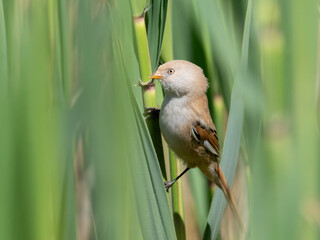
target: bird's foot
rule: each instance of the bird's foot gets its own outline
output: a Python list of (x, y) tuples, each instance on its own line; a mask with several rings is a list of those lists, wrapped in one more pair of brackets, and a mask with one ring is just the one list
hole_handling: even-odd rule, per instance
[(171, 188), (175, 182), (175, 180), (172, 181), (170, 181), (164, 182), (165, 187), (166, 191), (168, 191), (170, 187)]
[(145, 112), (143, 113), (145, 117), (145, 120), (152, 118), (158, 118), (159, 116), (160, 110), (159, 108), (151, 107), (145, 107)]

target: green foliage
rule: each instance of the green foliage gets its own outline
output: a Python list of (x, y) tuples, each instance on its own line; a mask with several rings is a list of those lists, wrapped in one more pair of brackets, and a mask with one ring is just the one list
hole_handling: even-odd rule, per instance
[[(224, 214), (226, 202), (221, 190), (215, 191), (213, 198), (207, 181), (198, 170), (190, 170), (180, 181), (187, 182), (182, 190), (185, 194), (190, 187), (190, 196), (182, 199), (181, 192), (175, 191), (172, 198), (164, 190), (163, 181), (170, 164), (164, 165), (162, 144), (156, 122), (146, 124), (142, 113), (144, 105), (140, 87), (135, 87), (139, 79), (146, 81), (147, 76), (157, 68), (160, 60), (183, 59), (191, 61), (202, 67), (210, 83), (208, 94), (211, 113), (218, 130), (222, 155), (221, 166), (231, 187), (239, 158), (245, 167), (247, 192), (240, 186), (241, 195), (249, 197), (249, 205), (240, 205), (241, 210), (249, 209), (249, 213), (242, 215), (248, 234), (247, 239), (319, 239), (319, 111), (319, 34), (317, 1), (281, 0), (234, 1), (206, 0), (144, 1), (28, 0), (0, 1), (0, 239), (181, 239), (185, 238), (228, 239), (227, 234), (237, 232), (237, 224), (225, 230), (221, 219), (231, 220)], [(148, 95), (150, 106), (160, 106), (163, 97), (161, 88), (157, 83), (156, 90)], [(139, 16), (146, 7), (146, 16), (137, 32), (133, 17)], [(181, 226), (175, 229), (173, 213), (179, 214)], [(154, 135), (160, 144), (154, 144)]]

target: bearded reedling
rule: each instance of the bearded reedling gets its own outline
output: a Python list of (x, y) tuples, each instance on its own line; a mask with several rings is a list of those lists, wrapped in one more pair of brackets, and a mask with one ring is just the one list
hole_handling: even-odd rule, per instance
[(201, 68), (190, 62), (182, 60), (174, 60), (161, 65), (154, 74), (149, 77), (151, 80), (158, 79), (163, 88), (165, 93), (165, 97), (160, 110), (160, 128), (163, 135), (170, 148), (174, 151), (177, 156), (184, 161), (187, 167), (175, 180), (164, 183), (167, 190), (185, 173), (192, 168), (198, 167), (206, 177), (217, 185), (223, 192), (242, 230), (245, 231), (232, 196), (227, 181), (219, 164), (219, 143), (215, 126), (210, 115), (206, 93), (208, 86), (208, 82)]

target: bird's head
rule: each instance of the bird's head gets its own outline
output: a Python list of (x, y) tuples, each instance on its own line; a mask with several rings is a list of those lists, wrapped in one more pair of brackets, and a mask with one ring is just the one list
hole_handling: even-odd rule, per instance
[(203, 73), (202, 69), (196, 65), (190, 62), (182, 60), (174, 60), (166, 63), (158, 67), (157, 71), (148, 78), (153, 79), (158, 79), (164, 90), (166, 95), (172, 95), (180, 97), (186, 95), (201, 95), (205, 93), (208, 87), (208, 83), (206, 78)]

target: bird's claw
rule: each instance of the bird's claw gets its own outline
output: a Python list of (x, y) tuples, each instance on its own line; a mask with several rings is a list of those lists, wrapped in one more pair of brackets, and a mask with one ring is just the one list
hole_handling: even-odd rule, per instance
[(175, 181), (166, 181), (168, 182), (164, 182), (165, 187), (166, 191), (170, 190), (168, 189), (171, 188)]
[(145, 116), (145, 120), (149, 119), (150, 118), (159, 117), (160, 110), (159, 108), (151, 107), (145, 107), (145, 112), (142, 114)]

